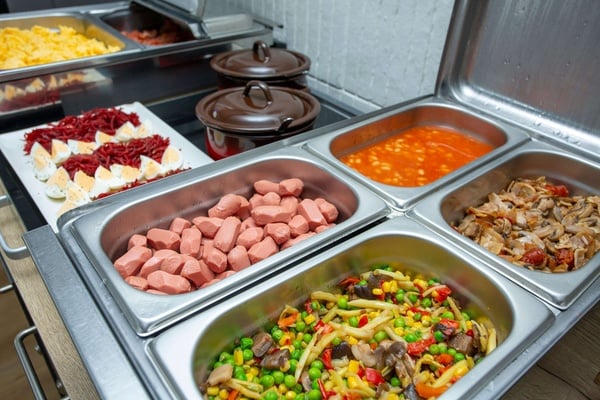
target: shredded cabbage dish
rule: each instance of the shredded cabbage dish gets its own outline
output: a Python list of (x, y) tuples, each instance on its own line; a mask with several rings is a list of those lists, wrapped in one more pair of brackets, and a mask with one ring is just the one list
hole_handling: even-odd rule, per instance
[(359, 276), (350, 276), (338, 283), (339, 291), (314, 291), (301, 307), (285, 306), (276, 322), (251, 335), (237, 338), (228, 349), (221, 352), (211, 367), (209, 377), (199, 385), (206, 399), (304, 399), (308, 400), (399, 399), (430, 399), (439, 397), (496, 347), (496, 331), (489, 319), (461, 308), (450, 287), (436, 279), (400, 272), (401, 264), (376, 265)]

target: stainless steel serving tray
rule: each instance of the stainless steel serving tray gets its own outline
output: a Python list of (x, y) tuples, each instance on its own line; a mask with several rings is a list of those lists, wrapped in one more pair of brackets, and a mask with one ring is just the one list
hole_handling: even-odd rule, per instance
[(513, 283), (490, 270), (448, 241), (406, 217), (396, 217), (348, 239), (342, 243), (289, 269), (284, 276), (277, 276), (252, 287), (225, 302), (187, 320), (149, 340), (148, 352), (177, 398), (196, 399), (202, 398), (196, 384), (207, 378), (211, 362), (238, 337), (255, 332), (269, 321), (275, 321), (285, 304), (299, 306), (313, 290), (332, 290), (342, 278), (367, 271), (370, 264), (395, 261), (406, 265), (406, 270), (439, 277), (453, 288), (454, 292), (464, 295), (463, 307), (488, 315), (498, 332), (499, 345), (492, 353), (444, 393), (443, 398), (475, 398), (486, 385), (543, 334), (555, 319), (552, 312), (541, 302)]
[(527, 289), (549, 303), (560, 309), (567, 309), (600, 275), (600, 253), (598, 253), (582, 267), (574, 271), (562, 273), (549, 273), (534, 271), (514, 265), (489, 251), (454, 230), (450, 225), (461, 220), (467, 207), (478, 206), (487, 199), (488, 193), (502, 191), (515, 177), (530, 177), (546, 176), (549, 182), (567, 185), (570, 195), (600, 195), (600, 164), (584, 158), (558, 147), (535, 140), (531, 140), (519, 147), (450, 185), (446, 186), (417, 204), (410, 212), (433, 229), (447, 236), (475, 255), (487, 265)]
[(0, 17), (0, 28), (14, 27), (21, 29), (30, 29), (37, 25), (53, 30), (63, 26), (71, 27), (76, 31), (90, 38), (94, 38), (108, 45), (117, 47), (119, 50), (115, 53), (80, 58), (12, 69), (0, 70), (0, 81), (10, 77), (14, 71), (18, 71), (22, 74), (36, 74), (34, 72), (49, 69), (65, 69), (77, 66), (90, 66), (111, 58), (123, 57), (141, 50), (141, 46), (125, 37), (111, 27), (103, 23), (91, 15), (77, 12), (56, 11), (58, 12), (47, 12), (43, 14), (29, 14), (18, 16), (9, 14)]
[[(305, 148), (317, 154), (337, 168), (347, 173), (404, 211), (426, 195), (448, 184), (466, 172), (481, 167), (481, 165), (527, 140), (527, 134), (521, 129), (500, 120), (477, 113), (460, 104), (435, 97), (430, 97), (422, 100), (390, 108), (385, 114), (377, 113), (373, 118), (365, 119), (360, 122), (345, 128), (337, 130), (306, 140)], [(373, 180), (347, 166), (339, 159), (343, 156), (399, 133), (405, 130), (420, 125), (436, 125), (449, 127), (479, 139), (491, 145), (494, 149), (489, 153), (429, 184), (419, 187), (400, 187), (383, 184)]]
[[(109, 197), (105, 203), (102, 198), (93, 208), (85, 206), (62, 216), (58, 222), (59, 236), (66, 242), (76, 242), (77, 246), (69, 245), (67, 249), (83, 275), (99, 274), (135, 331), (141, 336), (150, 335), (194, 313), (205, 309), (275, 272), (283, 272), (291, 264), (379, 220), (389, 213), (388, 205), (374, 194), (333, 170), (309, 153), (297, 148), (274, 148), (272, 152), (261, 156), (254, 152), (206, 165), (202, 168), (178, 174), (167, 179)], [(306, 184), (302, 195), (309, 198), (324, 197), (337, 206), (340, 216), (335, 226), (207, 287), (187, 294), (166, 296), (149, 294), (135, 289), (126, 283), (113, 266), (113, 261), (125, 251), (129, 237), (135, 233), (144, 233), (151, 227), (167, 228), (173, 218), (204, 215), (225, 193), (250, 194), (254, 182), (260, 179), (280, 180), (291, 177), (302, 178)], [(82, 261), (78, 262), (81, 251), (93, 267), (81, 267)]]

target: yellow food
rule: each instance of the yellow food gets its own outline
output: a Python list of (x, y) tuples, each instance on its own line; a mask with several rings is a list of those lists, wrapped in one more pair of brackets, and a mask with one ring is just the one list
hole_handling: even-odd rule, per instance
[(96, 39), (87, 37), (68, 26), (59, 26), (58, 30), (54, 30), (40, 26), (34, 26), (30, 29), (22, 29), (10, 27), (0, 29), (0, 69), (9, 69), (42, 64), (110, 53), (120, 50), (117, 46), (110, 46)]

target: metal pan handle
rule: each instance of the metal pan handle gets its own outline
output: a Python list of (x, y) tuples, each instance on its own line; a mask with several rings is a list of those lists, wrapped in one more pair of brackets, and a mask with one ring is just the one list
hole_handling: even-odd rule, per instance
[[(7, 256), (8, 257), (14, 260), (22, 259), (30, 255), (28, 248), (25, 246), (14, 248), (10, 247), (4, 238), (4, 237), (0, 231), (0, 246)], [(0, 196), (0, 207), (4, 207), (10, 205), (11, 201), (7, 194)]]
[(34, 325), (16, 334), (14, 341), (14, 345), (24, 371), (33, 393), (36, 400), (45, 400), (46, 398), (37, 375), (33, 367), (29, 356), (25, 348), (24, 343), (25, 338), (36, 333), (37, 329)]

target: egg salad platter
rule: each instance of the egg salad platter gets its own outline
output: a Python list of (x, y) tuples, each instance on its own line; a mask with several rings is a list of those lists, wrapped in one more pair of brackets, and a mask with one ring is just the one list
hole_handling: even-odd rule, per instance
[(67, 211), (100, 198), (211, 162), (213, 160), (140, 103), (136, 102), (113, 107), (89, 110), (75, 116), (67, 116), (58, 121), (0, 135), (0, 149), (12, 167), (47, 222), (57, 232), (57, 218)]

